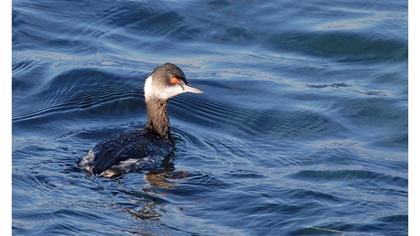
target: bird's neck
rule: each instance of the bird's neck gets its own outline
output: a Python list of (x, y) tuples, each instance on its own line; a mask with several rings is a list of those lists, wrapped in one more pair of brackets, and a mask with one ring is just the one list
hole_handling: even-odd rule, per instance
[(146, 128), (161, 137), (167, 138), (171, 138), (170, 125), (169, 118), (167, 110), (168, 101), (156, 98), (148, 98), (150, 99), (146, 99), (146, 103), (148, 118), (148, 122), (146, 126)]

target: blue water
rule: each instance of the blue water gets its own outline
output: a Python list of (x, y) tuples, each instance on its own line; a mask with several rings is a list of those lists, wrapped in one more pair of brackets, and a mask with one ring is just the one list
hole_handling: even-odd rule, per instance
[[(119, 1), (13, 0), (13, 234), (18, 235), (323, 235), (327, 234), (364, 235), (407, 235), (407, 166), (407, 90), (407, 1), (343, 0), (277, 1)], [(133, 173), (114, 179), (88, 176), (77, 167), (77, 161), (98, 142), (124, 131), (144, 126), (146, 119), (143, 92), (144, 77), (156, 66), (165, 62), (173, 62), (182, 68), (191, 84), (206, 92), (201, 95), (182, 95), (171, 101), (169, 111), (177, 148), (174, 163), (160, 172)]]

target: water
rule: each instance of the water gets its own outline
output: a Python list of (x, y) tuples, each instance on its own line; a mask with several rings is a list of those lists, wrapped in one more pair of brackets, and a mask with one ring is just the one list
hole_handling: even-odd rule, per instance
[[(407, 235), (407, 85), (407, 1), (357, 1), (247, 1), (109, 1), (15, 0), (13, 6), (13, 230), (16, 235), (317, 235), (331, 234), (382, 235)], [(146, 75), (156, 66), (167, 61), (180, 65), (193, 85), (205, 91), (202, 95), (183, 95), (172, 100), (169, 110), (177, 147), (174, 164), (160, 173), (131, 173), (116, 180), (88, 176), (75, 165), (80, 157), (101, 140), (130, 129), (143, 126), (146, 120), (142, 86)]]

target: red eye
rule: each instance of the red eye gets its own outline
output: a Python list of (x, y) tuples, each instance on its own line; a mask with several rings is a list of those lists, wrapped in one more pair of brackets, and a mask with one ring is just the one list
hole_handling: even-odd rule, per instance
[(180, 83), (180, 79), (176, 78), (178, 77), (172, 76), (169, 81), (170, 84), (172, 85), (176, 85)]

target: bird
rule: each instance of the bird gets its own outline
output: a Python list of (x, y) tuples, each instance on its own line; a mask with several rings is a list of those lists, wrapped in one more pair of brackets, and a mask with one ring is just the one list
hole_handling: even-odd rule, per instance
[(171, 154), (175, 148), (175, 144), (171, 134), (170, 122), (167, 108), (170, 99), (178, 95), (185, 93), (193, 93), (198, 94), (203, 92), (199, 89), (192, 87), (188, 82), (183, 71), (177, 65), (170, 63), (166, 63), (153, 69), (152, 73), (145, 79), (144, 88), (144, 95), (147, 112), (147, 122), (144, 128), (137, 128), (102, 141), (88, 151), (86, 155), (81, 158), (78, 165), (90, 175), (97, 175), (110, 178), (116, 177), (129, 172), (136, 172), (144, 170), (160, 161)]

